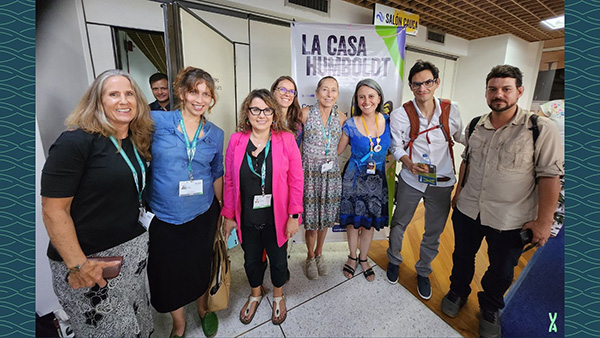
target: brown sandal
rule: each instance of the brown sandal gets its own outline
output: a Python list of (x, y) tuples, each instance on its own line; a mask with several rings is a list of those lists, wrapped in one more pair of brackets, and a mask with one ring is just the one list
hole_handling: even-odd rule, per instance
[(285, 305), (285, 297), (283, 294), (282, 296), (273, 298), (272, 322), (274, 325), (278, 325), (282, 324), (285, 320), (287, 316), (287, 309), (286, 307), (286, 311), (281, 318), (277, 319), (277, 317), (279, 317), (281, 313), (281, 309), (280, 305), (283, 300), (284, 307)]

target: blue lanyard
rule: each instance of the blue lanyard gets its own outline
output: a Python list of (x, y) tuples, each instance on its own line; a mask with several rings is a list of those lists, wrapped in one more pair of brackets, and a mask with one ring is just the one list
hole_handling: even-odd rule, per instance
[(186, 145), (188, 160), (188, 170), (190, 181), (194, 180), (193, 179), (193, 175), (192, 162), (196, 151), (197, 141), (200, 132), (204, 123), (203, 119), (200, 123), (195, 133), (192, 143), (190, 144), (188, 135), (185, 128), (181, 111), (179, 111), (181, 119), (180, 122), (180, 126), (184, 135)]
[[(329, 129), (328, 128), (326, 132), (325, 126), (322, 125), (322, 122), (321, 125), (322, 133), (326, 141), (326, 146), (325, 155), (328, 156), (329, 152), (330, 143), (331, 137), (331, 130)], [(332, 112), (330, 112), (326, 126), (329, 127), (329, 126), (333, 112), (333, 107), (331, 111)], [(319, 119), (321, 119), (321, 116), (319, 110), (317, 110), (318, 116), (319, 114)]]
[(141, 208), (142, 204), (142, 193), (145, 187), (146, 175), (145, 166), (139, 155), (139, 154), (134, 144), (132, 142), (134, 153), (140, 167), (142, 175), (142, 188), (140, 189), (137, 172), (127, 155), (119, 145), (115, 138), (111, 135), (109, 138), (129, 167), (133, 175), (134, 180), (138, 194), (138, 200)]
[(265, 147), (265, 154), (261, 168), (261, 174), (259, 175), (254, 169), (250, 155), (246, 152), (247, 162), (248, 164), (252, 173), (257, 176), (261, 178), (261, 183), (262, 195), (266, 194), (265, 193), (266, 170), (266, 162), (270, 147), (270, 143), (271, 141), (269, 136), (269, 139)]

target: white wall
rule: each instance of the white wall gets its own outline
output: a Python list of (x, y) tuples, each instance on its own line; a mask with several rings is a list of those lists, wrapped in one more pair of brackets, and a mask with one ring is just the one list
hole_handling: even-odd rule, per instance
[(523, 96), (519, 100), (519, 105), (525, 109), (531, 109), (532, 102), (538, 75), (541, 57), (543, 49), (543, 42), (528, 42), (512, 35), (508, 35), (507, 51), (505, 59), (505, 63), (518, 67), (523, 72), (523, 85), (525, 89)]
[(93, 77), (91, 62), (85, 29), (83, 9), (79, 0), (65, 0), (54, 2), (50, 5), (44, 2), (37, 5), (36, 40), (36, 119), (39, 124), (42, 148), (42, 156), (47, 153), (50, 146), (65, 128), (64, 120), (76, 105)]
[(530, 43), (512, 35), (504, 34), (470, 41), (468, 55), (459, 59), (456, 79), (454, 100), (460, 103), (462, 119), (466, 126), (472, 118), (489, 112), (485, 97), (485, 79), (490, 70), (496, 65), (509, 64), (519, 67), (524, 75), (524, 81), (525, 92), (519, 101), (519, 105), (528, 110), (531, 105), (543, 44), (538, 42)]
[(310, 21), (315, 22), (368, 24), (372, 23), (372, 10), (367, 9), (341, 0), (331, 0), (330, 16), (320, 14), (316, 12), (293, 5), (285, 6), (283, 0), (225, 0), (219, 1), (210, 0), (201, 2), (210, 3), (238, 8), (289, 20), (296, 19), (296, 21)]

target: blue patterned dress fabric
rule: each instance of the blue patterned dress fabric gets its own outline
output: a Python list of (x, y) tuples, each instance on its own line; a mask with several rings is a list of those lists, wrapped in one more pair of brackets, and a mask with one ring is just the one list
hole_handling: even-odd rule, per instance
[[(368, 229), (372, 227), (379, 231), (383, 227), (388, 225), (388, 191), (385, 170), (385, 159), (391, 141), (390, 136), (389, 116), (379, 114), (385, 118), (385, 131), (380, 137), (381, 151), (370, 154), (371, 150), (369, 138), (359, 132), (353, 118), (347, 119), (342, 129), (350, 139), (351, 156), (345, 167), (342, 178), (342, 197), (340, 211), (340, 227), (352, 225), (356, 228), (362, 227)], [(367, 166), (368, 162), (376, 162), (375, 174), (367, 174)], [(375, 147), (377, 143), (376, 138), (371, 138)]]

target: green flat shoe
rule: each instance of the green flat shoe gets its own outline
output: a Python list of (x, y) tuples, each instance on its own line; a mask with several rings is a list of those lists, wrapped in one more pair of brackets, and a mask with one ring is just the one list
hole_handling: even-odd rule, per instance
[(171, 336), (171, 338), (185, 338), (185, 330), (184, 332), (181, 336), (175, 335)]
[(202, 328), (204, 333), (206, 337), (211, 338), (215, 336), (218, 330), (218, 320), (217, 315), (213, 312), (207, 312), (204, 317), (200, 317)]
[(181, 336), (175, 335), (170, 336), (170, 338), (185, 338), (185, 329), (183, 333)]

